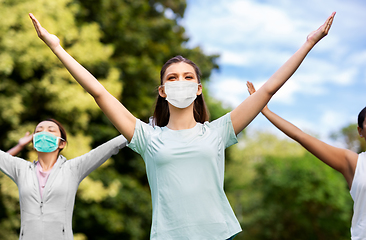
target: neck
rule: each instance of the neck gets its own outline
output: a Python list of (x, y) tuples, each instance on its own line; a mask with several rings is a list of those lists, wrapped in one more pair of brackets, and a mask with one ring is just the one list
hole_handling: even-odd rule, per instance
[(169, 121), (167, 125), (168, 128), (172, 130), (180, 130), (193, 128), (197, 123), (194, 118), (193, 111), (193, 102), (191, 105), (186, 108), (183, 109), (177, 108), (169, 104), (169, 108), (170, 114)]
[(58, 151), (53, 152), (49, 153), (38, 152), (38, 160), (40, 164), (42, 167), (43, 171), (47, 171), (51, 169), (53, 169), (52, 168), (56, 162), (58, 157)]

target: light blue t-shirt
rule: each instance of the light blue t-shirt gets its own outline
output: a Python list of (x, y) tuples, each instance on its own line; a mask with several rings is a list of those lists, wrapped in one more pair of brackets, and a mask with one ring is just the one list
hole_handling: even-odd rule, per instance
[(240, 225), (228, 201), (223, 188), (224, 180), (225, 148), (238, 142), (232, 124), (230, 114), (226, 115), (212, 122), (198, 123), (192, 129), (178, 130), (172, 130), (166, 127), (153, 127), (137, 119), (133, 138), (128, 146), (142, 156), (145, 162), (147, 174), (152, 196), (153, 215), (150, 239), (157, 240), (224, 240), (241, 231)]

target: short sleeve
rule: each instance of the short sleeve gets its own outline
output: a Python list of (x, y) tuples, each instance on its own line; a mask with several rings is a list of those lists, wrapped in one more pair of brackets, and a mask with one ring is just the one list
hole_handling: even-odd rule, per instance
[(136, 123), (133, 137), (128, 145), (129, 148), (143, 156), (144, 153), (150, 140), (150, 137), (154, 129), (152, 126), (145, 123), (138, 119), (136, 119)]
[(221, 137), (226, 148), (232, 145), (238, 143), (237, 138), (232, 124), (230, 112), (219, 118), (209, 123), (210, 128), (212, 128), (216, 130)]
[(17, 183), (17, 178), (19, 171), (17, 171), (21, 168), (26, 167), (26, 165), (32, 164), (30, 162), (25, 160), (21, 158), (15, 157), (7, 153), (0, 150), (0, 170), (9, 177), (16, 183)]

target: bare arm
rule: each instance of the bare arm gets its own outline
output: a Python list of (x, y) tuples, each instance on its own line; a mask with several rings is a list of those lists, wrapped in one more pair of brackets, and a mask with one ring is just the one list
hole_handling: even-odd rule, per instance
[[(352, 183), (357, 163), (358, 154), (352, 151), (345, 149), (334, 147), (319, 140), (305, 133), (291, 123), (282, 118), (271, 111), (266, 105), (262, 110), (262, 114), (275, 126), (289, 137), (301, 144), (302, 146), (326, 164), (343, 174), (350, 188), (351, 188)], [(247, 84), (249, 93), (252, 95), (258, 94), (257, 93), (252, 83), (248, 82)]]
[(19, 138), (18, 144), (6, 152), (13, 156), (16, 156), (25, 146), (31, 142), (33, 138), (33, 134), (31, 134), (28, 132), (26, 132), (25, 136), (20, 139)]
[(327, 35), (332, 24), (335, 13), (334, 11), (327, 19), (324, 24), (315, 31), (309, 34), (306, 41), (294, 55), (278, 69), (256, 93), (255, 95), (251, 95), (246, 99), (236, 108), (232, 111), (231, 116), (232, 121), (235, 133), (237, 134), (243, 130), (259, 113), (281, 86), (288, 80), (297, 69), (300, 65), (308, 53), (315, 45), (319, 41), (325, 36)]
[(92, 95), (96, 102), (104, 113), (123, 136), (129, 141), (131, 140), (133, 135), (136, 121), (136, 119), (117, 99), (106, 90), (92, 74), (81, 65), (63, 49), (58, 38), (56, 36), (49, 33), (44, 29), (36, 18), (30, 13), (29, 15), (40, 39), (45, 42), (54, 53), (60, 60), (74, 78), (88, 93)]

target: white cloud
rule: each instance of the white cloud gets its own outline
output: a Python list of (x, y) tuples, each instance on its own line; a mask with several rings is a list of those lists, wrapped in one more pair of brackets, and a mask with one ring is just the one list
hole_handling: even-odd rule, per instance
[(351, 122), (354, 122), (354, 119), (350, 119), (350, 116), (342, 112), (329, 110), (326, 110), (320, 118), (320, 125), (323, 129), (323, 131), (328, 132), (333, 132), (340, 129), (345, 126)]
[(222, 51), (219, 61), (220, 64), (227, 65), (247, 67), (256, 67), (264, 69), (277, 68), (287, 60), (291, 55), (289, 52), (283, 51), (276, 49), (255, 48), (255, 49), (246, 48), (242, 50), (240, 48), (236, 51), (226, 50)]
[(234, 108), (240, 104), (249, 94), (247, 90), (246, 84), (246, 80), (234, 78), (229, 78), (222, 81), (220, 81), (210, 86), (210, 91), (214, 96), (216, 98), (220, 100), (225, 104), (233, 108)]
[[(322, 116), (312, 120), (306, 113), (304, 119), (295, 119), (296, 123), (306, 129), (316, 129), (323, 135), (331, 129), (336, 129), (350, 122), (355, 122), (346, 118), (350, 113), (349, 108), (356, 103), (364, 101), (364, 95), (360, 96), (361, 88), (366, 84), (366, 47), (364, 43), (366, 36), (366, 2), (353, 0), (348, 1), (334, 0), (316, 1), (318, 0), (300, 1), (280, 0), (276, 1), (232, 0), (188, 0), (188, 8), (183, 23), (191, 40), (189, 46), (201, 46), (206, 53), (217, 53), (221, 55), (218, 63), (222, 67), (220, 72), (214, 74), (210, 84), (210, 91), (212, 95), (233, 107), (238, 106), (248, 95), (245, 83), (250, 79), (258, 89), (305, 41), (307, 34), (321, 25), (332, 11), (338, 11), (328, 37), (321, 40), (309, 54), (295, 74), (275, 95), (271, 101), (278, 107), (298, 106), (301, 102), (314, 106), (314, 112), (322, 112)], [(335, 112), (321, 110), (327, 108), (322, 104), (330, 104), (342, 106)], [(334, 120), (329, 123), (330, 118)]]

